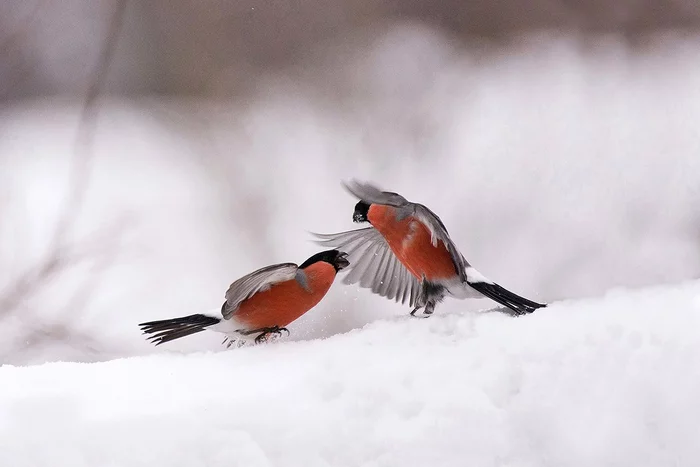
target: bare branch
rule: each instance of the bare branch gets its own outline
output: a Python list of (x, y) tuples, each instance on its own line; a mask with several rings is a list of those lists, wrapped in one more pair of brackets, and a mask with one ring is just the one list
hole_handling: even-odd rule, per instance
[(117, 43), (122, 26), (128, 0), (116, 0), (116, 4), (101, 54), (83, 104), (77, 131), (73, 161), (73, 166), (69, 182), (69, 196), (64, 211), (65, 215), (60, 219), (54, 235), (54, 250), (60, 249), (64, 242), (68, 231), (80, 214), (87, 185), (92, 162), (94, 155), (93, 150), (95, 129), (97, 122), (97, 99), (104, 85)]
[(92, 259), (93, 263), (90, 268), (90, 273), (87, 279), (79, 291), (75, 294), (64, 308), (64, 312), (73, 312), (76, 310), (83, 310), (92, 296), (101, 280), (107, 271), (114, 263), (117, 257), (120, 243), (126, 224), (123, 220), (119, 220), (110, 227), (96, 233), (91, 240), (86, 240), (81, 243), (82, 247), (80, 251), (84, 257)]
[[(67, 244), (67, 238), (81, 211), (90, 176), (90, 171), (94, 157), (94, 137), (98, 110), (97, 100), (105, 84), (109, 66), (112, 61), (122, 26), (128, 0), (116, 0), (115, 8), (112, 14), (109, 29), (97, 64), (83, 103), (79, 119), (69, 180), (67, 199), (55, 229), (47, 257), (39, 264), (23, 274), (8, 287), (0, 298), (0, 314), (8, 315), (17, 309), (21, 303), (69, 266), (74, 265), (85, 259), (84, 253), (80, 253), (79, 249)], [(30, 345), (43, 337), (64, 341), (79, 335), (64, 325), (56, 325), (54, 332), (43, 327), (31, 327), (23, 341)], [(114, 254), (113, 250), (109, 255), (105, 255), (96, 265), (99, 273), (111, 263)], [(88, 293), (77, 293), (72, 305), (85, 305), (89, 297)], [(86, 283), (83, 287), (94, 287), (94, 279)]]

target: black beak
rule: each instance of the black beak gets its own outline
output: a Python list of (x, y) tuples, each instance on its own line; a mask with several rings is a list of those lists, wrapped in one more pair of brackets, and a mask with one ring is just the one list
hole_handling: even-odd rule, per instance
[(350, 265), (350, 263), (347, 259), (348, 254), (344, 252), (340, 252), (336, 258), (335, 264), (336, 264), (338, 270), (342, 270)]
[(361, 213), (357, 212), (353, 214), (353, 222), (358, 223), (364, 222), (365, 220), (364, 215)]

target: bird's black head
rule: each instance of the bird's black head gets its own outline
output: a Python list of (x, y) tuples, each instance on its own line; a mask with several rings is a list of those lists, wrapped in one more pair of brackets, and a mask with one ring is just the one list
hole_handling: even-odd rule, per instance
[(353, 222), (357, 223), (368, 222), (368, 211), (370, 206), (371, 205), (363, 201), (359, 201), (356, 205), (353, 215)]
[(337, 272), (345, 268), (350, 265), (349, 261), (347, 259), (347, 253), (334, 249), (320, 252), (312, 256), (299, 266), (300, 270), (321, 261), (331, 264)]

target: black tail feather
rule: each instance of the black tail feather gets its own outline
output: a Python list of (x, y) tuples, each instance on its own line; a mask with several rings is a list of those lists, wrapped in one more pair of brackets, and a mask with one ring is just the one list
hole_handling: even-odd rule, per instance
[(480, 282), (467, 282), (470, 286), (487, 297), (504, 306), (510, 309), (519, 315), (530, 313), (539, 308), (545, 307), (548, 305), (535, 302), (527, 299), (507, 290), (499, 285), (494, 283)]
[(208, 327), (219, 323), (222, 319), (201, 314), (192, 315), (178, 318), (140, 323), (139, 326), (144, 334), (152, 334), (147, 339), (157, 345), (190, 335), (203, 331)]

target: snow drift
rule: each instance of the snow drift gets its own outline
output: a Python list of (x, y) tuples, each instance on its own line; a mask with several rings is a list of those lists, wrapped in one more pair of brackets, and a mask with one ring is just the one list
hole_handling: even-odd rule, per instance
[(322, 340), (279, 342), (265, 346), (189, 354), (169, 353), (94, 363), (52, 363), (27, 367), (0, 367), (0, 466), (305, 466), (671, 466), (700, 465), (700, 365), (700, 281), (680, 285), (609, 293), (603, 298), (554, 304), (529, 316), (513, 318), (501, 313), (439, 313), (429, 319), (398, 318), (378, 321), (351, 332)]

